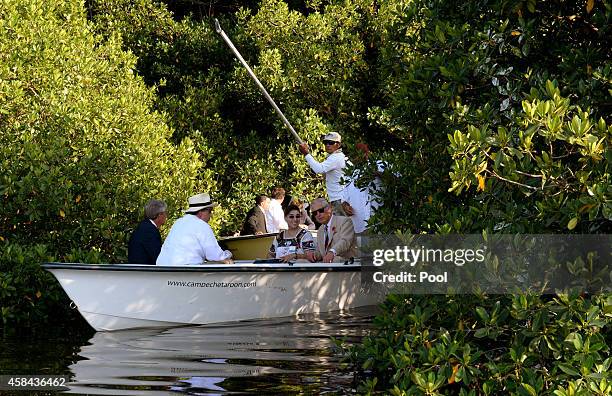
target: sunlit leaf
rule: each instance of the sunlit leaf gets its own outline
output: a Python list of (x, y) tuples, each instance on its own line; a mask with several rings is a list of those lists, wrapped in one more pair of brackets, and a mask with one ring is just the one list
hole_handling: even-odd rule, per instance
[(477, 190), (480, 191), (484, 191), (485, 189), (485, 179), (483, 176), (479, 175), (477, 177), (478, 181), (478, 185)]
[(454, 364), (452, 368), (452, 373), (448, 381), (449, 384), (453, 384), (455, 381), (455, 377), (460, 366), (459, 364)]
[(594, 7), (595, 0), (587, 0), (586, 8), (587, 12), (587, 13), (591, 13)]

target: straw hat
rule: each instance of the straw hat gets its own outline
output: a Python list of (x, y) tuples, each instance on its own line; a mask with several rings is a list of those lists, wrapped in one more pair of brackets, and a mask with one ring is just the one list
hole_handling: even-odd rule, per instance
[(183, 212), (185, 213), (192, 214), (206, 208), (210, 208), (218, 206), (218, 204), (213, 202), (209, 194), (207, 193), (201, 193), (192, 196), (188, 198), (189, 208)]

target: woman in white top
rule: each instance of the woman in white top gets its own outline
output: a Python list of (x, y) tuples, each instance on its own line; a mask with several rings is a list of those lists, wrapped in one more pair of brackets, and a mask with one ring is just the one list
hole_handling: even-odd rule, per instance
[(291, 204), (285, 209), (285, 219), (288, 225), (288, 229), (280, 232), (273, 242), (270, 248), (268, 257), (281, 259), (286, 262), (293, 260), (304, 259), (313, 262), (315, 249), (314, 240), (312, 235), (309, 231), (304, 229), (299, 226), (301, 221), (301, 212), (298, 206)]

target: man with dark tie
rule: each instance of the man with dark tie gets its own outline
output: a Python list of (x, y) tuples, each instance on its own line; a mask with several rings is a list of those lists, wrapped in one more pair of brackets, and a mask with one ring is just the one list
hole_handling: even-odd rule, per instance
[(155, 265), (158, 256), (162, 246), (162, 242), (159, 227), (165, 223), (167, 218), (167, 205), (162, 200), (150, 200), (145, 206), (144, 210), (145, 214), (145, 219), (141, 221), (130, 237), (128, 248), (128, 262), (134, 264), (148, 264)]
[(328, 201), (323, 198), (316, 198), (311, 205), (311, 213), (321, 225), (318, 230), (317, 235), (317, 249), (315, 253), (316, 260), (326, 262), (343, 261), (356, 256), (357, 252), (356, 245), (356, 239), (352, 220), (348, 217), (333, 214), (332, 208)]

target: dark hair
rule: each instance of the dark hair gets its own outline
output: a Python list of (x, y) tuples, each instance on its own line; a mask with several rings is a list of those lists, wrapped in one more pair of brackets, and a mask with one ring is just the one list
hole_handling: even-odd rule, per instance
[(263, 194), (259, 194), (261, 195), (257, 195), (255, 199), (256, 205), (259, 205), (267, 199), (268, 199), (268, 196)]
[(272, 190), (271, 197), (278, 200), (283, 199), (284, 199), (285, 195), (285, 190), (281, 187), (276, 187)]
[(298, 206), (294, 204), (291, 204), (287, 206), (287, 207), (284, 211), (284, 215), (286, 216), (292, 211), (297, 211), (301, 216), (301, 210)]
[(294, 197), (291, 202), (291, 203), (289, 204), (294, 205), (301, 209), (300, 210), (304, 208), (304, 202), (303, 202), (298, 198)]

